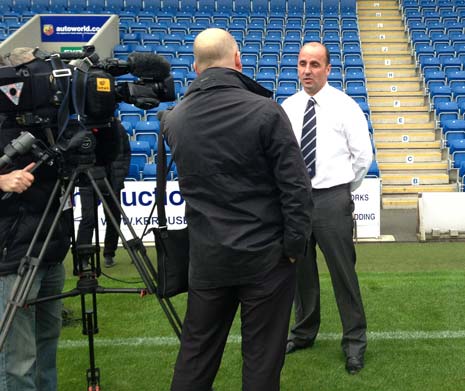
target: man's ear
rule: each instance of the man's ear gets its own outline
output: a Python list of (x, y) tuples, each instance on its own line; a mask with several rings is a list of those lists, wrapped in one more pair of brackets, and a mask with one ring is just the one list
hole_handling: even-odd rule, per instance
[(236, 70), (237, 70), (241, 72), (242, 70), (242, 65), (240, 53), (238, 50), (235, 55), (235, 64)]
[(196, 63), (194, 61), (193, 66), (193, 68), (197, 75), (201, 74), (200, 73), (200, 72)]

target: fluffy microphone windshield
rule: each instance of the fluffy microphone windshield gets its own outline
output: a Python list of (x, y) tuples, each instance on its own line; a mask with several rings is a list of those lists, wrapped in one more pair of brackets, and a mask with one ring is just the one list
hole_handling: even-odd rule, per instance
[(139, 52), (132, 52), (128, 57), (127, 61), (130, 69), (130, 73), (131, 73), (135, 76), (142, 78), (152, 78), (156, 80), (163, 80), (169, 76), (171, 67), (169, 62), (162, 56), (155, 54), (151, 53)]

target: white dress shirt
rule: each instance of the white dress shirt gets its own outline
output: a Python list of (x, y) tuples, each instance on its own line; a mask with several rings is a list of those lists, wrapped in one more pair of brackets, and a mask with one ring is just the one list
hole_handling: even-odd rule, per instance
[[(350, 182), (352, 191), (359, 187), (371, 164), (373, 156), (367, 121), (363, 112), (357, 102), (343, 92), (327, 84), (314, 96), (317, 122), (316, 173), (312, 180), (312, 186), (317, 189), (328, 188)], [(300, 142), (305, 108), (310, 97), (305, 91), (301, 90), (284, 101), (282, 105), (291, 122), (293, 130), (300, 145)]]

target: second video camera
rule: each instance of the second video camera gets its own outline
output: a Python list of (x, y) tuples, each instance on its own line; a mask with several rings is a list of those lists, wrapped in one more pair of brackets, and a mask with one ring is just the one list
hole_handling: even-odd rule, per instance
[[(35, 59), (22, 65), (0, 67), (0, 113), (15, 117), (18, 124), (24, 126), (40, 125), (61, 127), (60, 122), (66, 121), (73, 114), (77, 121), (87, 127), (98, 127), (110, 121), (113, 116), (118, 103), (124, 101), (146, 110), (158, 106), (160, 102), (175, 101), (174, 81), (170, 71), (170, 64), (164, 57), (151, 53), (142, 53), (134, 52), (129, 55), (127, 61), (114, 58), (100, 60), (93, 46), (86, 46), (82, 52), (60, 53), (47, 53), (37, 49), (34, 52)], [(137, 78), (134, 82), (117, 82), (116, 76), (131, 74)]]

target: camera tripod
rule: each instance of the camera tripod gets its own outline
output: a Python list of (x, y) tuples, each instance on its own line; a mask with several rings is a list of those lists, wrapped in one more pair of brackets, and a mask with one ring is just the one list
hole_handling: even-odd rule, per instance
[[(89, 164), (76, 167), (69, 178), (59, 178), (56, 182), (40, 222), (26, 254), (21, 261), (17, 276), (0, 324), (0, 350), (2, 349), (18, 308), (46, 301), (79, 295), (81, 299), (83, 334), (88, 335), (90, 367), (87, 371), (87, 391), (99, 391), (100, 371), (95, 365), (94, 346), (93, 335), (98, 333), (97, 304), (96, 293), (125, 293), (154, 294), (176, 335), (180, 339), (182, 323), (173, 305), (169, 299), (160, 297), (157, 292), (158, 276), (157, 271), (148, 257), (146, 249), (141, 239), (136, 234), (118, 200), (106, 176), (104, 168)], [(84, 176), (89, 180), (93, 190), (100, 200), (117, 233), (144, 283), (146, 289), (130, 288), (104, 288), (98, 285), (97, 277), (100, 273), (98, 246), (89, 245), (75, 251), (74, 234), (72, 243), (74, 272), (80, 275), (75, 289), (55, 296), (46, 297), (34, 300), (28, 300), (28, 295), (47, 247), (58, 225), (59, 219), (77, 183), (79, 178)], [(110, 194), (111, 198), (117, 207), (132, 236), (131, 240), (126, 240), (102, 192)], [(53, 201), (64, 186), (64, 189), (59, 208), (54, 217), (50, 227), (45, 227), (45, 221), (52, 208)], [(48, 230), (44, 243), (37, 257), (32, 257), (31, 253), (43, 228)], [(90, 256), (90, 268), (84, 268), (81, 262), (77, 258), (81, 255)], [(85, 298), (87, 294), (92, 295), (92, 308), (87, 311)], [(97, 213), (93, 216), (97, 219)], [(95, 253), (97, 262), (94, 258)]]

